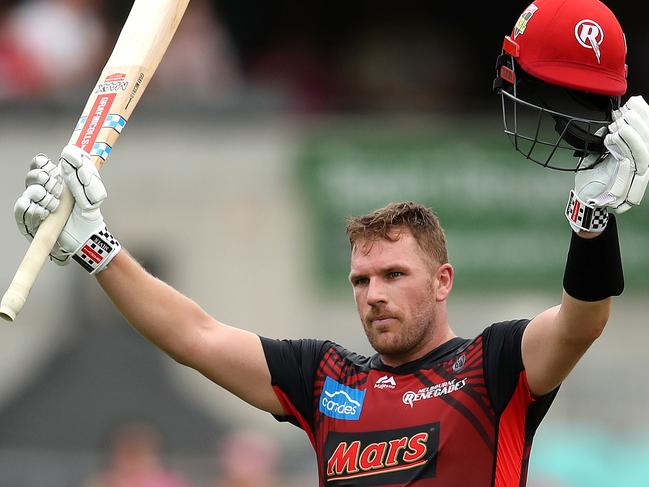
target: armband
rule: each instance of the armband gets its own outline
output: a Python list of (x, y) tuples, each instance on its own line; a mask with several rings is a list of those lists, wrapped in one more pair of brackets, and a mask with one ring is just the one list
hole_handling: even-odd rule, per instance
[(574, 190), (571, 190), (569, 200), (566, 206), (564, 213), (574, 231), (583, 230), (593, 232), (602, 232), (606, 227), (609, 217), (607, 208), (590, 205), (586, 202), (581, 200), (576, 194)]
[(591, 239), (582, 238), (573, 232), (564, 273), (563, 286), (566, 293), (572, 297), (579, 300), (593, 302), (620, 295), (624, 288), (624, 278), (615, 216), (611, 214), (608, 218), (608, 224), (600, 235)]
[(107, 267), (109, 263), (121, 249), (121, 245), (109, 231), (104, 224), (103, 228), (89, 237), (85, 243), (78, 248), (76, 252), (72, 255), (72, 259), (81, 265), (89, 274), (94, 275), (99, 273)]

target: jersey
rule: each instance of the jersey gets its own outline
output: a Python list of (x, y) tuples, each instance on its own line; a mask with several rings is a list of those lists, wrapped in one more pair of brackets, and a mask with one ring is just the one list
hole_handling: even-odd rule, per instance
[(473, 339), (453, 338), (417, 360), (397, 367), (386, 366), (377, 354), (369, 358), (352, 352), (331, 341), (309, 340), (274, 340), (261, 338), (274, 389), (286, 414), (275, 419), (292, 422), (306, 432), (316, 453), (320, 486), (521, 487), (525, 485), (528, 461), (534, 434), (557, 392), (536, 399), (531, 396), (522, 361), (521, 342), (527, 320), (494, 323)]

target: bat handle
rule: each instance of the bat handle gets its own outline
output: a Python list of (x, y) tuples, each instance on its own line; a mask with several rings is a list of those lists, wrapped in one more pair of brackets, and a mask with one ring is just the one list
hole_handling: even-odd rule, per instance
[(0, 303), (0, 318), (9, 321), (13, 321), (24, 306), (28, 295), (35, 281), (50, 253), (57, 239), (64, 227), (72, 211), (74, 204), (74, 199), (68, 188), (64, 186), (58, 208), (43, 221), (35, 235), (25, 255)]

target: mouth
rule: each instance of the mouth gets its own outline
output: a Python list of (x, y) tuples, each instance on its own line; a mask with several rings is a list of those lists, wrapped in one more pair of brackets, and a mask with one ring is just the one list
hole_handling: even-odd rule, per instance
[(383, 328), (387, 327), (394, 321), (396, 321), (396, 318), (389, 316), (377, 316), (368, 318), (368, 322), (370, 326), (377, 328)]

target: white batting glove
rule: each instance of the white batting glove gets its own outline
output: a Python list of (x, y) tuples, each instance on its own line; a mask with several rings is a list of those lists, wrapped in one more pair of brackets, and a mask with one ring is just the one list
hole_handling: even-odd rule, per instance
[(611, 131), (608, 149), (618, 160), (626, 159), (630, 161), (630, 175), (627, 182), (617, 187), (621, 190), (615, 202), (608, 204), (616, 213), (620, 214), (641, 203), (649, 180), (649, 106), (641, 95), (630, 98), (621, 108), (609, 130)]
[(62, 188), (61, 178), (75, 198), (75, 204), (71, 215), (58, 239), (51, 256), (53, 261), (65, 266), (71, 257), (92, 275), (103, 270), (117, 253), (121, 250), (121, 245), (107, 230), (100, 208), (107, 195), (104, 185), (95, 166), (86, 152), (71, 144), (63, 149), (58, 165), (51, 162), (46, 156), (40, 155), (33, 160), (32, 166), (42, 164), (41, 168), (32, 169), (27, 176), (27, 189), (15, 204), (15, 214), (19, 229), (28, 238), (34, 235), (43, 220), (58, 207)]
[[(31, 242), (42, 221), (49, 216), (51, 212), (55, 211), (59, 204), (59, 199), (63, 189), (59, 165), (52, 163), (48, 157), (43, 154), (39, 154), (31, 160), (30, 169), (25, 178), (25, 185), (26, 189), (16, 202), (14, 208), (15, 219), (20, 233)], [(56, 243), (50, 254), (51, 259), (60, 265), (66, 265), (68, 257), (58, 244)]]
[(575, 188), (571, 193), (565, 213), (573, 230), (577, 231), (582, 230), (597, 232), (603, 231), (608, 221), (608, 208), (617, 213), (623, 213), (632, 207), (639, 205), (642, 200), (649, 178), (649, 106), (640, 95), (630, 98), (620, 110), (613, 112), (613, 122), (608, 127), (608, 132), (603, 143), (609, 152), (605, 159), (590, 170), (579, 171), (575, 178)]

